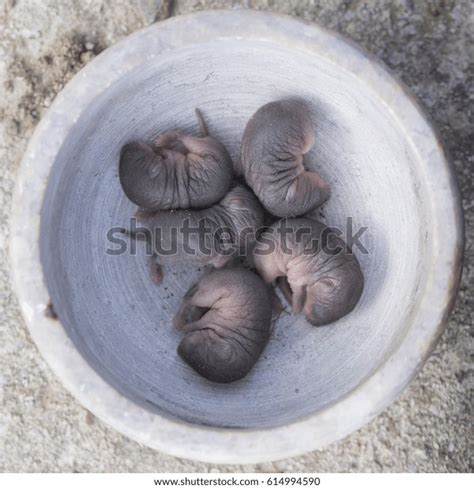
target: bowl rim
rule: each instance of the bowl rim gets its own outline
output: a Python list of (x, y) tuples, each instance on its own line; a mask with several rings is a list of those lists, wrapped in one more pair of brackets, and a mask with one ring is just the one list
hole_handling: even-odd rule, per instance
[[(171, 18), (138, 31), (110, 47), (79, 71), (59, 94), (41, 121), (29, 143), (20, 167), (12, 204), (10, 246), (13, 286), (30, 333), (43, 357), (63, 384), (81, 404), (104, 422), (130, 438), (171, 455), (212, 463), (253, 463), (271, 461), (301, 454), (324, 446), (343, 437), (365, 425), (397, 398), (421, 368), (436, 345), (454, 305), (462, 268), (464, 229), (461, 201), (453, 166), (429, 117), (420, 106), (411, 91), (381, 62), (353, 42), (339, 34), (316, 24), (296, 19), (285, 15), (247, 9), (205, 11)], [(432, 274), (420, 303), (416, 324), (412, 323), (398, 347), (382, 365), (358, 386), (331, 406), (282, 426), (262, 429), (231, 429), (197, 425), (148, 411), (120, 394), (99, 376), (74, 347), (66, 331), (44, 313), (50, 297), (44, 283), (39, 254), (40, 214), (50, 170), (69, 130), (76, 122), (84, 108), (119, 78), (145, 61), (191, 44), (244, 38), (278, 43), (319, 56), (349, 71), (370, 86), (401, 126), (417, 155), (428, 186), (435, 238), (431, 260), (436, 263), (436, 281)], [(143, 42), (147, 42), (151, 49), (142, 50)]]

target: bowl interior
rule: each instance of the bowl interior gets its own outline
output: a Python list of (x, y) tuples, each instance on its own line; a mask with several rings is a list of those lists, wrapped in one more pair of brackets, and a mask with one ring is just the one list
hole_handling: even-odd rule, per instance
[[(148, 409), (190, 422), (221, 427), (258, 428), (281, 425), (327, 407), (341, 399), (377, 369), (403, 337), (427, 273), (423, 253), (429, 216), (425, 205), (423, 181), (417, 170), (417, 157), (397, 120), (372, 88), (362, 85), (358, 78), (324, 58), (265, 41), (226, 40), (172, 50), (129, 73), (86, 108), (66, 140), (52, 168), (42, 212), (41, 233), (41, 259), (51, 299), (65, 329), (88, 362), (118, 391)], [(198, 130), (192, 109), (201, 108), (212, 134), (224, 141), (235, 161), (239, 158), (240, 142), (247, 119), (265, 102), (293, 96), (304, 98), (313, 110), (317, 141), (306, 162), (324, 176), (332, 186), (332, 199), (315, 214), (347, 235), (361, 233), (359, 246), (354, 246), (366, 279), (365, 291), (356, 309), (347, 317), (327, 327), (313, 328), (302, 318), (283, 313), (275, 324), (271, 340), (253, 371), (244, 380), (228, 385), (215, 385), (201, 378), (178, 357), (176, 350), (181, 335), (172, 328), (171, 320), (186, 290), (196, 281), (202, 271), (183, 263), (166, 268), (164, 284), (157, 288), (151, 281), (148, 258), (142, 245), (117, 255), (112, 252), (120, 247), (110, 239), (110, 230), (127, 224), (135, 209), (122, 193), (117, 175), (118, 154), (123, 143), (136, 138), (147, 139), (162, 131), (177, 128), (193, 133)]]

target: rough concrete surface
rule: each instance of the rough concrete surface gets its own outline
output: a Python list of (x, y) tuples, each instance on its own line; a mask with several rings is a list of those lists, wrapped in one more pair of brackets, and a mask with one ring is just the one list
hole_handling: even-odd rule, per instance
[[(310, 472), (339, 471), (472, 471), (474, 467), (472, 393), (474, 382), (473, 358), (474, 256), (474, 7), (470, 0), (447, 1), (385, 0), (375, 2), (359, 0), (253, 0), (243, 1), (209, 0), (141, 1), (113, 0), (0, 0), (0, 215), (0, 472), (42, 471), (87, 472), (97, 471), (182, 472), (207, 471), (305, 471)], [(333, 28), (358, 42), (385, 62), (414, 90), (434, 119), (453, 158), (463, 196), (466, 224), (466, 246), (464, 271), (456, 308), (436, 350), (420, 374), (399, 400), (367, 426), (343, 440), (325, 449), (302, 456), (273, 463), (243, 466), (218, 466), (177, 459), (137, 444), (104, 425), (77, 403), (59, 383), (40, 356), (29, 336), (11, 287), (7, 250), (11, 197), (21, 157), (37, 123), (57, 93), (74, 73), (103, 49), (137, 29), (163, 18), (208, 8), (230, 8), (238, 6), (270, 10), (289, 14)]]

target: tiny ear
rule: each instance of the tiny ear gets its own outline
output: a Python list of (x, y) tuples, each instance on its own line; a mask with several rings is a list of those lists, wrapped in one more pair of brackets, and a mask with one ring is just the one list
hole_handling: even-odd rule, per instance
[(152, 164), (148, 166), (147, 171), (148, 177), (152, 179), (157, 177), (159, 174), (161, 170), (161, 160), (158, 164), (158, 162), (154, 160)]

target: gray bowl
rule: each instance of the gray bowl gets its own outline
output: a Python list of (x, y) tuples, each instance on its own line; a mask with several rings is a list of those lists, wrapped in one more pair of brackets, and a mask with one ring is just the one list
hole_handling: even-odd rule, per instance
[[(245, 10), (207, 12), (171, 19), (144, 29), (111, 47), (84, 68), (58, 96), (32, 138), (21, 166), (14, 206), (11, 249), (15, 286), (28, 327), (43, 356), (64, 384), (87, 409), (125, 435), (170, 454), (210, 462), (262, 462), (317, 449), (363, 426), (398, 396), (422, 366), (438, 340), (454, 302), (461, 269), (462, 243), (462, 214), (453, 171), (432, 126), (407, 89), (373, 58), (333, 32), (282, 16)], [(263, 103), (289, 96), (304, 97), (311, 105), (318, 136), (310, 161), (330, 183), (334, 194), (321, 212), (328, 223), (348, 232), (348, 217), (355, 231), (367, 227), (356, 250), (366, 277), (366, 287), (359, 305), (349, 316), (326, 328), (312, 328), (300, 317), (283, 314), (276, 323), (271, 340), (255, 369), (244, 380), (227, 386), (207, 383), (178, 358), (175, 350), (180, 337), (170, 324), (184, 292), (201, 272), (183, 264), (166, 269), (165, 285), (157, 287), (152, 284), (144, 249), (111, 256), (107, 231), (126, 222), (135, 209), (121, 192), (116, 168), (121, 145), (132, 138), (148, 138), (160, 131), (178, 127), (190, 132), (198, 130), (192, 111), (197, 105), (205, 115), (211, 132), (225, 143), (234, 159), (238, 159), (240, 140), (247, 119)], [(50, 299), (61, 323), (44, 315)]]

